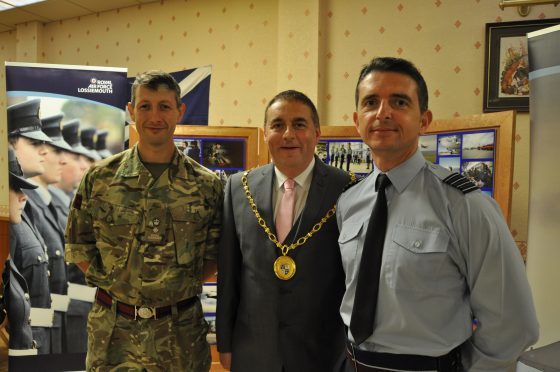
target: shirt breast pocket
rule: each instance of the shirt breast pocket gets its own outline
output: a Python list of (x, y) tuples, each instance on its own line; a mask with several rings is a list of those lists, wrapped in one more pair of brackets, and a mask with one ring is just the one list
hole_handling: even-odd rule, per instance
[(204, 208), (193, 208), (192, 206), (186, 205), (187, 206), (176, 207), (170, 209), (172, 220), (177, 259), (177, 263), (181, 265), (187, 265), (191, 263), (196, 259), (202, 259), (204, 252), (204, 248), (206, 240), (209, 214)]
[(447, 254), (449, 240), (449, 236), (439, 228), (430, 229), (413, 226), (399, 224), (394, 227), (391, 239), (391, 250), (394, 255), (392, 269), (393, 273), (392, 278), (393, 287), (398, 290), (422, 292), (437, 292), (439, 276), (449, 258)]
[(21, 251), (21, 266), (18, 268), (27, 281), (31, 298), (37, 298), (44, 297), (45, 294), (40, 292), (48, 288), (48, 259), (41, 246), (37, 245), (36, 246), (18, 247)]
[(340, 232), (338, 240), (344, 269), (347, 276), (351, 276), (353, 271), (356, 270), (356, 266), (359, 266), (359, 262), (356, 262), (356, 258), (358, 250), (360, 237), (364, 223), (362, 222), (355, 223), (344, 223)]
[(93, 224), (96, 240), (96, 244), (103, 262), (103, 266), (107, 273), (112, 272), (115, 267), (125, 267), (135, 236), (136, 230), (140, 222), (141, 214), (139, 211), (126, 207), (113, 204), (100, 200), (96, 200), (94, 205), (97, 207), (94, 213)]

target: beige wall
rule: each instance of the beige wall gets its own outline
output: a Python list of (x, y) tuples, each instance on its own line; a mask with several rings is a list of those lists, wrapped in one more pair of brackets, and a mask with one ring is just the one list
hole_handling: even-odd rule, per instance
[[(371, 57), (385, 55), (400, 56), (414, 61), (422, 71), (428, 83), (431, 108), (438, 119), (482, 113), (485, 23), (503, 21), (523, 20), (514, 8), (499, 9), (497, 0), (345, 0), (213, 0), (169, 0), (41, 25), (34, 23), (20, 25), (17, 31), (0, 33), (0, 57), (5, 60), (84, 65), (127, 67), (131, 76), (147, 69), (157, 68), (173, 71), (205, 65), (213, 65), (210, 99), (210, 125), (260, 126), (267, 101), (279, 90), (291, 88), (302, 90), (317, 102), (323, 125), (351, 125), (354, 106), (354, 89), (358, 71)], [(518, 114), (517, 122), (511, 230), (520, 245), (526, 247), (529, 174), (529, 119), (527, 114)], [(7, 185), (5, 156), (0, 156), (0, 214), (7, 214)], [(560, 18), (560, 6), (535, 6), (527, 19)], [(560, 326), (549, 317), (543, 325), (541, 344), (560, 339)], [(5, 148), (6, 115), (0, 115), (0, 148)], [(4, 74), (0, 71), (0, 107), (5, 111)], [(546, 283), (531, 283), (536, 286)]]

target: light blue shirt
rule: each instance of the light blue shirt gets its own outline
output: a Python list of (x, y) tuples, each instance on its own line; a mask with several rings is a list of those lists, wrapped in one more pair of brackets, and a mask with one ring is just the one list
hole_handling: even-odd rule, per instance
[[(520, 353), (538, 340), (538, 325), (531, 292), (522, 259), (497, 204), (490, 198), (478, 190), (465, 194), (441, 181), (451, 173), (447, 169), (427, 162), (418, 150), (411, 158), (386, 173), (392, 183), (386, 190), (388, 205), (388, 225), (385, 240), (380, 277), (378, 300), (373, 334), (359, 348), (377, 352), (441, 356), (462, 344), (463, 365), (468, 370), (505, 370), (514, 364)], [(371, 212), (377, 196), (374, 185), (379, 173), (377, 169), (364, 180), (343, 193), (338, 201), (337, 220), (340, 231), (339, 243), (346, 277), (346, 290), (340, 310), (344, 323), (349, 327), (363, 246)], [(478, 331), (472, 332), (472, 317), (478, 320)], [(353, 340), (350, 330), (348, 337)]]

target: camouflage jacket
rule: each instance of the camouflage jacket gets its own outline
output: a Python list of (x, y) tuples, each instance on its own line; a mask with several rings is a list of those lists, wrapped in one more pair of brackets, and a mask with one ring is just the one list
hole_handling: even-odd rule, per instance
[(133, 305), (164, 306), (201, 293), (201, 284), (203, 261), (216, 259), (220, 228), (223, 197), (223, 186), (215, 174), (176, 150), (169, 168), (155, 180), (139, 159), (138, 151), (136, 147), (104, 160), (91, 168), (82, 180), (72, 204), (66, 230), (66, 259), (70, 262), (86, 262), (90, 264), (86, 276), (88, 284), (102, 288), (120, 301)]

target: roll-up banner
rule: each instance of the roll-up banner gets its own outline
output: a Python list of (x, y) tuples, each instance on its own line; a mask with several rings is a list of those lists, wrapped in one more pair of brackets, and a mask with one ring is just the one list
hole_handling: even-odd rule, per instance
[[(529, 254), (527, 262), (527, 273), (532, 286), (535, 303), (540, 324), (540, 335), (539, 344), (544, 345), (558, 341), (560, 333), (560, 323), (557, 318), (560, 313), (560, 297), (554, 294), (560, 293), (560, 277), (558, 266), (560, 259), (559, 241), (560, 237), (559, 223), (560, 219), (560, 176), (558, 170), (558, 161), (560, 153), (560, 26), (559, 25), (528, 33), (529, 75), (531, 92), (530, 97), (530, 177), (528, 238)], [(558, 353), (550, 349), (550, 353), (555, 353), (559, 362)], [(540, 363), (539, 366), (546, 368), (547, 364)]]
[[(86, 171), (94, 163), (124, 149), (125, 110), (129, 92), (126, 68), (119, 68), (23, 63), (6, 63), (7, 117), (9, 150), (5, 150), (4, 156), (9, 155), (10, 183), (14, 173), (18, 176), (15, 189), (23, 191), (27, 200), (15, 199), (22, 212), (21, 220), (13, 219), (10, 207), (10, 259), (13, 264), (7, 265), (3, 276), (6, 296), (24, 296), (4, 300), (10, 325), (9, 370), (84, 370), (87, 347), (86, 321), (93, 299), (94, 289), (87, 287), (82, 273), (74, 264), (67, 265), (64, 259), (64, 232), (70, 205), (74, 192)], [(30, 314), (28, 319), (23, 319), (24, 314)]]
[[(185, 112), (178, 124), (191, 125), (208, 125), (209, 109), (209, 96), (212, 65), (201, 66), (201, 67), (173, 72), (169, 72), (178, 83), (181, 91), (180, 95), (181, 101), (185, 104), (186, 108)], [(131, 87), (136, 77), (129, 77), (129, 97), (130, 97)], [(127, 121), (131, 119), (127, 116)]]

